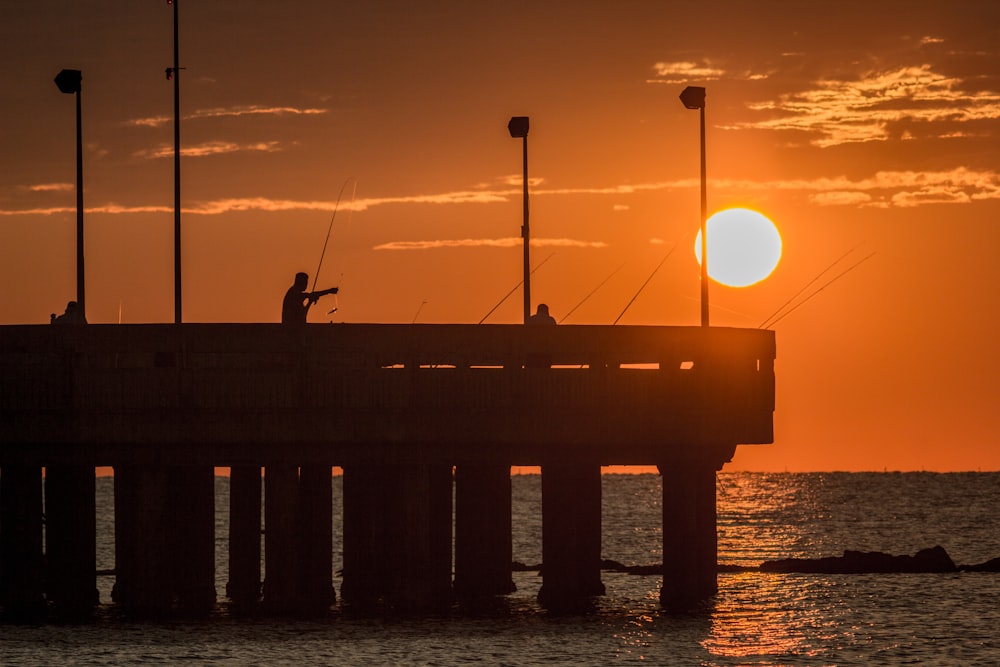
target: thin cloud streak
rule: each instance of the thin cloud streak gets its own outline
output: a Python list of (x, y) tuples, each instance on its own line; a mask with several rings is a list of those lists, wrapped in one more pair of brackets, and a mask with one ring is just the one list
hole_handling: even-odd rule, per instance
[[(766, 192), (781, 191), (801, 193), (817, 205), (909, 208), (932, 204), (959, 203), (1000, 199), (1000, 173), (957, 168), (949, 171), (924, 172), (912, 171), (881, 171), (868, 178), (854, 180), (844, 177), (774, 181), (757, 181), (733, 179), (713, 179), (711, 184), (714, 191)], [(464, 190), (437, 194), (364, 198), (339, 203), (339, 210), (360, 212), (379, 206), (417, 204), (445, 205), (506, 203), (521, 193), (520, 189)], [(182, 209), (184, 213), (198, 215), (216, 215), (246, 211), (278, 212), (291, 211), (316, 211), (331, 212), (338, 209), (337, 201), (317, 200), (311, 201), (255, 197), (221, 199), (189, 204)], [(679, 179), (671, 181), (590, 188), (557, 188), (532, 190), (532, 196), (621, 196), (636, 193), (699, 188), (699, 179)], [(114, 203), (86, 209), (91, 213), (119, 214), (173, 211), (169, 206), (121, 206)], [(76, 210), (69, 206), (0, 211), (1, 216), (52, 215)]]
[[(519, 247), (523, 242), (522, 237), (506, 237), (494, 239), (452, 239), (413, 241), (395, 241), (374, 246), (372, 250), (420, 250), (446, 248), (492, 247), (502, 248)], [(603, 248), (609, 245), (603, 241), (584, 241), (575, 239), (559, 238), (534, 238), (530, 240), (530, 247), (565, 247), (588, 248)]]
[[(182, 120), (193, 120), (211, 118), (234, 117), (257, 115), (272, 115), (276, 116), (297, 115), (319, 115), (328, 113), (328, 109), (312, 108), (301, 108), (286, 106), (263, 107), (255, 105), (228, 108), (222, 107), (198, 110), (187, 115), (182, 116)], [(160, 127), (173, 121), (173, 116), (155, 116), (135, 119), (126, 122), (127, 126), (144, 127)]]
[[(284, 150), (277, 141), (271, 141), (240, 144), (234, 142), (216, 141), (210, 141), (199, 145), (182, 147), (181, 154), (185, 157), (201, 157), (242, 152), (265, 152), (272, 153)], [(149, 151), (139, 151), (133, 154), (135, 158), (160, 159), (174, 156), (174, 148), (168, 145), (164, 145)]]

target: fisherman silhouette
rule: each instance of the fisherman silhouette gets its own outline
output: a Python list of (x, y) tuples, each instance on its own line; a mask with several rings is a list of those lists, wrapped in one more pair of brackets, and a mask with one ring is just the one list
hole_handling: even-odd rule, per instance
[(314, 292), (307, 292), (308, 280), (308, 275), (302, 271), (295, 275), (294, 283), (287, 291), (284, 297), (282, 307), (282, 323), (289, 324), (305, 324), (310, 307), (317, 302), (320, 297), (329, 294), (337, 294), (338, 287)]
[(67, 304), (65, 311), (62, 315), (56, 316), (54, 313), (50, 314), (50, 324), (87, 324), (85, 316), (75, 300), (71, 300)]
[[(549, 345), (545, 344), (543, 350), (536, 349), (529, 352), (526, 358), (525, 368), (551, 368), (551, 354), (548, 350)], [(528, 318), (527, 325), (533, 326), (553, 326), (557, 324), (555, 318), (550, 315), (546, 304), (539, 304), (535, 313)]]
[(557, 323), (554, 317), (550, 316), (547, 304), (542, 303), (537, 306), (536, 313), (530, 316), (527, 323), (533, 325), (554, 325)]

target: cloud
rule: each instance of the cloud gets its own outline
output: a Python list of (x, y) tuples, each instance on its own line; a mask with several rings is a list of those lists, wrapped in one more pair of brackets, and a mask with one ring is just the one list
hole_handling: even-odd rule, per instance
[(676, 84), (689, 82), (695, 80), (716, 80), (721, 78), (726, 74), (725, 70), (713, 66), (705, 62), (699, 63), (686, 61), (678, 62), (659, 62), (652, 65), (656, 78), (647, 80), (648, 83)]
[(21, 186), (21, 189), (33, 192), (58, 192), (71, 191), (75, 189), (75, 185), (71, 183), (50, 183), (46, 184), (40, 184)]
[[(271, 115), (276, 116), (299, 115), (307, 116), (324, 114), (328, 113), (328, 109), (310, 108), (302, 108), (287, 106), (273, 106), (267, 107), (255, 105), (232, 107), (221, 107), (197, 110), (182, 117), (182, 121), (211, 118), (234, 117), (257, 115)], [(127, 121), (125, 125), (140, 127), (160, 127), (173, 121), (173, 116), (154, 116)]]
[[(444, 248), (493, 247), (501, 248), (520, 247), (523, 242), (521, 237), (507, 237), (492, 239), (454, 239), (411, 241), (396, 241), (381, 244), (373, 247), (373, 250), (420, 250)], [(600, 241), (586, 241), (563, 238), (534, 238), (530, 240), (531, 247), (566, 247), (589, 248), (602, 248), (607, 247), (607, 243)]]
[(955, 124), (1000, 119), (1000, 93), (989, 91), (970, 92), (964, 89), (962, 80), (940, 74), (927, 64), (869, 73), (858, 78), (820, 80), (809, 90), (781, 95), (777, 100), (751, 104), (749, 108), (767, 117), (760, 120), (740, 122), (722, 126), (727, 129), (749, 129), (804, 132), (811, 136), (810, 143), (821, 148), (848, 143), (880, 141), (909, 136), (917, 128), (926, 136), (937, 138), (956, 135)]
[[(1000, 172), (957, 168), (951, 170), (927, 172), (913, 171), (880, 171), (868, 178), (852, 179), (845, 176), (774, 181), (712, 179), (712, 186), (715, 193), (737, 192), (741, 193), (782, 191), (801, 194), (814, 204), (823, 206), (910, 207), (934, 204), (961, 203), (1000, 199)], [(246, 211), (278, 212), (293, 211), (364, 211), (378, 206), (399, 205), (440, 205), (505, 203), (521, 194), (520, 188), (491, 190), (460, 190), (435, 194), (358, 198), (338, 203), (332, 200), (299, 200), (262, 197), (230, 198), (187, 203), (182, 211), (186, 214), (207, 216)], [(531, 192), (533, 197), (581, 195), (593, 196), (624, 195), (642, 192), (695, 189), (701, 186), (698, 178), (601, 187), (537, 189)], [(170, 212), (173, 207), (152, 205), (128, 207), (110, 203), (86, 208), (88, 213), (120, 214)], [(16, 210), (0, 209), (0, 216), (52, 215), (76, 211), (70, 205)], [(506, 240), (463, 239), (463, 240), (400, 243), (431, 243), (484, 245), (510, 243)], [(567, 239), (544, 239), (531, 242), (548, 245), (590, 243)], [(616, 203), (615, 210), (621, 210), (622, 205)]]
[[(235, 142), (219, 141), (210, 141), (199, 145), (182, 147), (181, 154), (186, 157), (200, 157), (240, 152), (279, 152), (284, 150), (277, 141), (256, 142), (240, 144)], [(161, 145), (160, 147), (146, 151), (137, 151), (134, 156), (140, 158), (156, 159), (174, 157), (174, 148), (170, 145)]]

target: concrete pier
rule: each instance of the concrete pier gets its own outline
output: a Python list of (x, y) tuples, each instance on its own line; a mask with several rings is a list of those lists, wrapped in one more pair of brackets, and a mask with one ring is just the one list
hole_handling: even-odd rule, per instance
[[(561, 607), (600, 594), (601, 465), (658, 465), (664, 477), (664, 607), (683, 608), (716, 592), (715, 475), (739, 446), (773, 441), (775, 339), (772, 331), (703, 327), (380, 325), (175, 324), (171, 325), (0, 326), (0, 603), (5, 614), (23, 618), (51, 607), (86, 609), (93, 586), (93, 468), (115, 468), (115, 602), (135, 615), (204, 612), (214, 604), (214, 466), (232, 468), (229, 598), (235, 607), (251, 611), (258, 605), (280, 613), (323, 613), (334, 600), (331, 552), (343, 547), (342, 599), (348, 606), (429, 610), (450, 604), (453, 596), (499, 596), (510, 591), (510, 466), (543, 467), (543, 604)], [(344, 468), (343, 545), (333, 544), (330, 487), (331, 466)], [(264, 472), (264, 569), (260, 571), (261, 468)], [(47, 540), (43, 543), (42, 468), (52, 471), (43, 491), (48, 512)], [(541, 367), (532, 360), (540, 349), (547, 355)]]

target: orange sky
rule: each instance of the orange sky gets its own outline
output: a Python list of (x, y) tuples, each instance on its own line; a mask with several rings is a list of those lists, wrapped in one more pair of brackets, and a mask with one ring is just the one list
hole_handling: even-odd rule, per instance
[[(775, 325), (778, 340), (776, 444), (741, 448), (729, 470), (1000, 470), (1000, 412), (994, 407), (1000, 323), (994, 304), (1000, 182), (996, 164), (1000, 97), (1000, 4), (975, 1), (937, 2), (491, 2), (181, 2), (184, 320), (190, 322), (278, 321), (280, 299), (296, 271), (315, 273), (340, 190), (344, 190), (318, 286), (341, 285), (341, 293), (313, 314), (314, 322), (478, 322), (521, 278), (521, 143), (506, 134), (509, 117), (528, 114), (533, 259), (552, 258), (531, 277), (533, 302), (547, 302), (557, 320), (624, 264), (565, 324), (611, 324), (673, 245), (679, 244), (619, 324), (697, 325), (700, 271), (690, 250), (699, 221), (698, 113), (684, 109), (676, 97), (687, 84), (707, 87), (708, 211), (737, 206), (757, 208), (776, 222), (784, 237), (784, 258), (769, 281), (743, 290), (711, 285), (712, 325), (757, 327), (842, 256), (848, 256), (803, 293), (805, 297), (857, 261), (874, 254)], [(88, 320), (94, 323), (173, 321), (173, 87), (163, 76), (172, 59), (172, 9), (164, 2), (6, 0), (0, 7), (0, 156), (0, 323), (43, 323), (76, 295), (74, 105), (51, 81), (61, 68), (82, 69)], [(522, 308), (518, 293), (492, 314), (487, 323), (519, 322)]]

